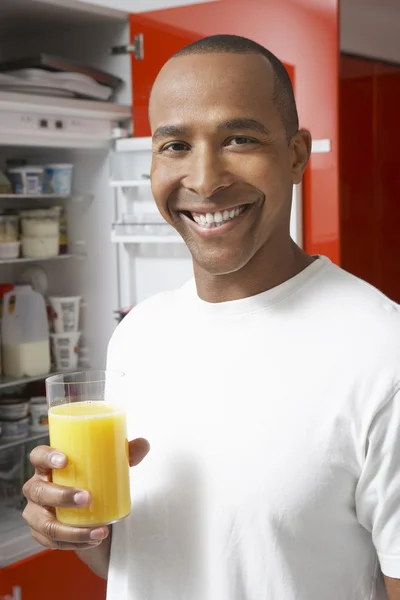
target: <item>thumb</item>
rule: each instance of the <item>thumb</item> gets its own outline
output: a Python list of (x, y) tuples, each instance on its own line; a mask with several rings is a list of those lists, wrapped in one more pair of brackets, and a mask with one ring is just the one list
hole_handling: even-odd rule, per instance
[(138, 465), (145, 457), (148, 453), (150, 449), (150, 445), (148, 441), (142, 438), (139, 438), (129, 442), (129, 463), (131, 467)]

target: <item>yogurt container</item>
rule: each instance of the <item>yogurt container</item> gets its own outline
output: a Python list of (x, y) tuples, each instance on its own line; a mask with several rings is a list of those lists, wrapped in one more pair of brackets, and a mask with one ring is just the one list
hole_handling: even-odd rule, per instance
[(70, 195), (72, 186), (73, 164), (56, 164), (47, 164), (45, 168), (46, 174), (46, 185), (49, 193), (60, 195)]
[(30, 238), (57, 237), (59, 236), (60, 222), (60, 207), (55, 207), (50, 209), (40, 209), (25, 211), (21, 211), (21, 225), (23, 237)]
[(81, 335), (81, 332), (73, 332), (71, 333), (50, 334), (52, 344), (53, 354), (56, 365), (56, 369), (62, 372), (74, 370), (78, 367), (79, 348), (78, 346)]
[[(24, 399), (9, 398), (9, 399), (3, 398), (5, 399), (0, 399), (0, 421), (12, 421), (25, 418), (28, 416), (29, 408), (29, 403)], [(3, 428), (3, 436), (4, 434), (4, 426)]]
[(29, 424), (30, 420), (28, 416), (25, 418), (13, 421), (2, 421), (1, 425), (2, 429), (2, 441), (20, 439), (27, 437), (29, 433)]
[(79, 328), (79, 317), (81, 300), (80, 296), (68, 296), (63, 297), (59, 296), (60, 297), (50, 297), (49, 299), (52, 309), (52, 320), (55, 333), (62, 334), (62, 333), (77, 332)]
[(30, 429), (32, 433), (40, 433), (48, 431), (48, 408), (47, 404), (46, 397), (32, 397), (29, 403), (30, 417)]
[(21, 241), (22, 243), (22, 255), (27, 258), (33, 258), (35, 259), (57, 257), (59, 253), (59, 236), (54, 237), (23, 237)]
[(13, 193), (17, 194), (32, 195), (41, 195), (44, 191), (44, 167), (38, 166), (22, 166), (11, 168), (6, 172), (11, 182)]

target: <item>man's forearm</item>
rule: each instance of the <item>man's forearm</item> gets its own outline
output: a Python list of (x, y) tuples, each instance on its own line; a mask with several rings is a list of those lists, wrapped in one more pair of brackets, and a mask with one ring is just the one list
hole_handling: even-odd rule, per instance
[(109, 535), (100, 545), (93, 549), (76, 551), (77, 556), (97, 575), (107, 580), (108, 574), (111, 545), (111, 530)]

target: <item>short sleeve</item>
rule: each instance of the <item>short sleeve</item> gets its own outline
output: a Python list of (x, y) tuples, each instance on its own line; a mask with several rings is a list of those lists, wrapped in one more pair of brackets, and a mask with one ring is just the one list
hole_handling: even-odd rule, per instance
[(372, 534), (372, 540), (377, 552), (383, 574), (392, 578), (400, 578), (400, 392), (396, 391), (374, 419), (369, 430), (365, 451), (365, 461), (356, 491), (356, 509), (358, 521)]

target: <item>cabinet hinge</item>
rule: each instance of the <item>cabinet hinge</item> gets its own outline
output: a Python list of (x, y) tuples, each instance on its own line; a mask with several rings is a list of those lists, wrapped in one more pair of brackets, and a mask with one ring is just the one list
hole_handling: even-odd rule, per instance
[(127, 45), (117, 46), (111, 48), (111, 54), (114, 55), (129, 54), (133, 54), (137, 60), (143, 60), (144, 56), (143, 34), (140, 33), (135, 35), (133, 41)]

